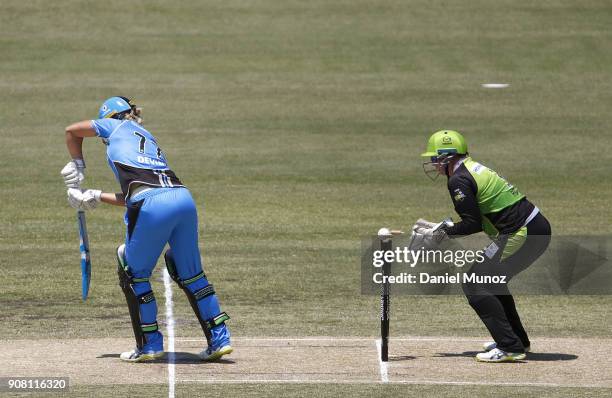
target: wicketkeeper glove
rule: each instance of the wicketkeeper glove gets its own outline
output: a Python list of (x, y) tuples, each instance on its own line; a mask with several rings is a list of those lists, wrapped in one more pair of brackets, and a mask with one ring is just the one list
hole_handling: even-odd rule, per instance
[(74, 159), (67, 163), (61, 171), (61, 174), (64, 180), (65, 185), (69, 188), (78, 188), (84, 179), (85, 169), (85, 164), (83, 159)]
[(426, 221), (428, 220), (423, 219), (419, 218), (421, 219), (418, 219), (413, 227), (413, 230), (418, 227), (431, 228), (432, 228), (437, 225), (437, 223)]
[(435, 245), (435, 246), (439, 245), (442, 241), (448, 237), (446, 233), (443, 229), (437, 229), (417, 226), (413, 231), (417, 234), (422, 235), (425, 242), (432, 246)]
[(431, 247), (439, 245), (442, 241), (448, 238), (448, 235), (446, 233), (445, 228), (449, 227), (453, 225), (452, 221), (450, 218), (438, 223), (432, 223), (427, 221), (423, 219), (419, 219), (416, 223), (413, 228), (414, 233), (421, 236), (425, 244)]

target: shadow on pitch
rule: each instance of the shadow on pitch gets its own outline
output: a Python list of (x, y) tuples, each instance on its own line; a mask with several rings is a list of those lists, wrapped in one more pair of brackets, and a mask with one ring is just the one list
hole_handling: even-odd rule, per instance
[(404, 355), (402, 356), (390, 356), (388, 360), (392, 362), (399, 361), (413, 360), (417, 358), (414, 356)]
[[(534, 361), (563, 361), (574, 360), (578, 359), (578, 356), (573, 354), (557, 353), (538, 353), (530, 352), (524, 361), (517, 361), (515, 362)], [(437, 353), (434, 357), (468, 357), (472, 358), (476, 356), (480, 351), (467, 351), (462, 353)]]
[[(175, 356), (174, 363), (178, 365), (183, 364), (234, 364), (235, 362), (229, 359), (222, 359), (212, 362), (206, 362), (202, 361), (198, 355), (192, 353), (184, 352), (174, 352)], [(167, 361), (167, 354), (166, 356), (166, 363)]]
[[(226, 359), (222, 359), (212, 362), (206, 362), (202, 361), (198, 355), (193, 353), (183, 352), (174, 352), (174, 363), (178, 365), (183, 364), (232, 364), (236, 363), (232, 360)], [(164, 357), (151, 361), (143, 362), (150, 364), (164, 364), (168, 363), (168, 352)], [(119, 360), (120, 354), (102, 354), (96, 358), (102, 359), (107, 358), (114, 358)]]

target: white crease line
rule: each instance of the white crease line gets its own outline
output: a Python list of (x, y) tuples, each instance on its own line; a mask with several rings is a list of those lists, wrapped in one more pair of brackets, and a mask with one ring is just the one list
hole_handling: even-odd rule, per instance
[[(267, 341), (271, 342), (278, 341), (369, 341), (373, 338), (353, 338), (337, 337), (339, 338), (331, 337), (277, 337), (279, 338), (271, 337), (232, 337), (232, 341)], [(181, 342), (197, 342), (202, 341), (202, 339), (192, 338), (177, 338), (176, 341)]]
[[(369, 342), (375, 337), (325, 337), (321, 336), (322, 337), (243, 337), (233, 337), (232, 340), (237, 341), (307, 341), (342, 341), (365, 342)], [(396, 338), (390, 337), (390, 341), (439, 341), (462, 342), (483, 342), (490, 338), (484, 337), (480, 338), (440, 337), (422, 337), (416, 336), (414, 337), (404, 337)], [(200, 342), (202, 339), (181, 338), (177, 338), (176, 342)]]
[(383, 361), (382, 362), (381, 353), (381, 349), (382, 351), (381, 344), (382, 344), (381, 340), (377, 339), (376, 338), (375, 343), (377, 350), (377, 358), (379, 363), (380, 375), (382, 384), (383, 383), (387, 383), (389, 382), (388, 373), (388, 363)]
[[(370, 342), (378, 337), (373, 336), (369, 337), (337, 337), (329, 336), (299, 337), (292, 336), (288, 337), (232, 337), (232, 341), (261, 341), (265, 342), (284, 341), (325, 341)], [(491, 337), (470, 337), (448, 336), (405, 336), (401, 337), (390, 337), (389, 341), (430, 341), (435, 342), (439, 341), (454, 342), (483, 342), (491, 340)], [(589, 338), (577, 337), (573, 338), (563, 337), (558, 338), (550, 337), (535, 337), (531, 340), (543, 342), (558, 342), (562, 343), (566, 342), (585, 341), (596, 341), (604, 343), (612, 343), (612, 339), (608, 338)], [(202, 338), (176, 338), (175, 341), (180, 342), (201, 342)]]
[(381, 381), (357, 379), (353, 380), (298, 379), (214, 379), (208, 380), (186, 379), (177, 381), (181, 383), (222, 384), (264, 384), (268, 383), (273, 384), (378, 384), (382, 383), (393, 384), (416, 385), (472, 385), (483, 386), (542, 387), (571, 388), (593, 388), (612, 389), (612, 386), (600, 385), (567, 385), (552, 383), (524, 382), (485, 382), (430, 380), (397, 380), (385, 382)]
[(163, 269), (163, 278), (165, 290), (166, 323), (166, 330), (168, 338), (168, 395), (169, 398), (175, 398), (175, 347), (174, 326), (175, 322), (173, 316), (173, 298), (171, 278), (166, 268)]

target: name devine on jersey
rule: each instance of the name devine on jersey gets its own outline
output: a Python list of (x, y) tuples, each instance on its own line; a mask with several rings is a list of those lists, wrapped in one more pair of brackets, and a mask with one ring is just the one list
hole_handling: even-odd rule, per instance
[(166, 163), (163, 161), (156, 159), (144, 156), (137, 156), (137, 162), (141, 164), (148, 165), (158, 166), (162, 167), (166, 167)]

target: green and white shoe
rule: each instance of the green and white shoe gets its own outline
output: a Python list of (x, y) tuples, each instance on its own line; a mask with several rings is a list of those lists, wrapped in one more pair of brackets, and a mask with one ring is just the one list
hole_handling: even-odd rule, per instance
[(222, 358), (222, 356), (230, 354), (233, 352), (233, 348), (229, 345), (225, 345), (214, 350), (210, 347), (202, 351), (199, 355), (202, 361), (205, 361), (209, 362), (218, 360)]
[(122, 361), (131, 362), (143, 362), (152, 361), (164, 357), (165, 353), (164, 351), (153, 351), (145, 352), (141, 351), (136, 347), (134, 350), (126, 352), (121, 353), (120, 358)]

